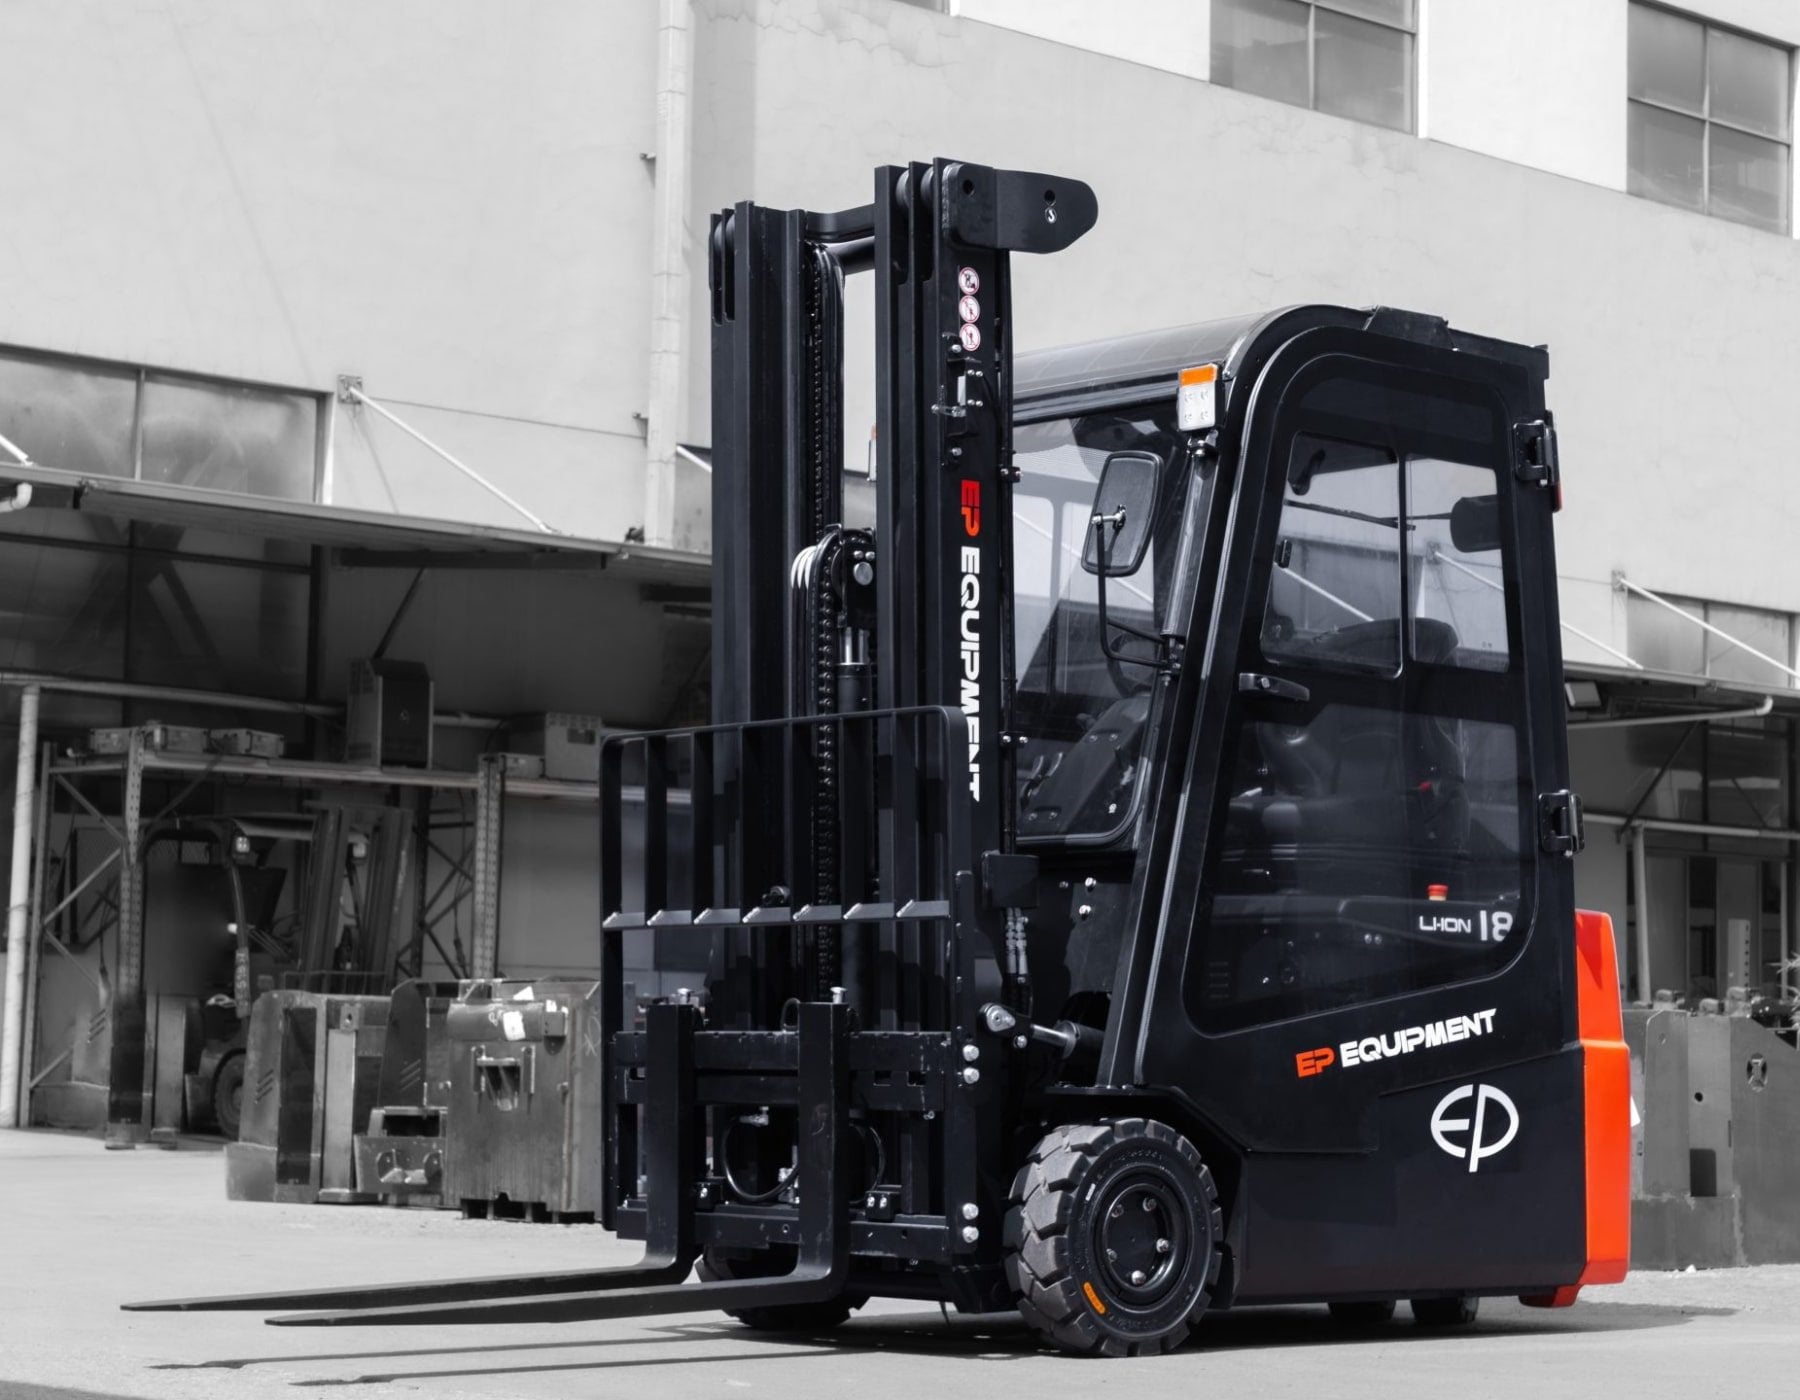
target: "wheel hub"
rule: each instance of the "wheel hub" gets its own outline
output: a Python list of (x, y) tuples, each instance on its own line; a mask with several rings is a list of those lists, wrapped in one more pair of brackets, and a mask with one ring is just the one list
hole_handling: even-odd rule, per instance
[(1188, 1248), (1187, 1216), (1171, 1184), (1153, 1173), (1134, 1173), (1113, 1183), (1101, 1200), (1095, 1224), (1097, 1260), (1110, 1291), (1128, 1307), (1149, 1307), (1161, 1300), (1180, 1278)]

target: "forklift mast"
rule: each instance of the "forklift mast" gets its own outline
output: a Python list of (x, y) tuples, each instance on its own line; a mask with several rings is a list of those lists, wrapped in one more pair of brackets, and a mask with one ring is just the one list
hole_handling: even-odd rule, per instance
[[(567, 1321), (721, 1309), (758, 1328), (828, 1328), (877, 1294), (1018, 1311), (1061, 1349), (1121, 1356), (1172, 1349), (1209, 1307), (1310, 1300), (1378, 1322), (1404, 1297), (1421, 1322), (1466, 1323), (1483, 1294), (1567, 1306), (1581, 1287), (1623, 1276), (1628, 1231), (1628, 1074), (1609, 921), (1573, 909), (1581, 805), (1568, 786), (1552, 523), (1560, 481), (1544, 351), (1454, 331), (1437, 317), (1316, 305), (1014, 359), (1010, 256), (1062, 251), (1095, 224), (1095, 195), (1078, 180), (942, 160), (879, 168), (870, 204), (824, 213), (740, 204), (715, 216), (709, 234), (714, 406), (712, 724), (607, 738), (600, 757), (600, 1045), (606, 1058), (603, 1225), (646, 1248), (636, 1267), (164, 1303), (163, 1308), (328, 1309), (270, 1320), (301, 1325)], [(844, 278), (874, 281), (877, 463), (874, 527), (847, 522), (843, 489)], [(708, 961), (705, 989), (627, 1006), (623, 942), (644, 936)]]

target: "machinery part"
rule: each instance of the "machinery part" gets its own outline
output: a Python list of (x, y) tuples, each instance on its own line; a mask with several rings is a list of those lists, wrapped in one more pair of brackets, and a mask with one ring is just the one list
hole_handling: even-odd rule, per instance
[(237, 1141), (241, 1124), (242, 1094), (245, 1076), (246, 1054), (241, 1048), (222, 1059), (215, 1072), (212, 1083), (211, 1104), (214, 1118), (220, 1133), (232, 1141)]
[[(839, 1326), (868, 1300), (868, 1295), (848, 1292), (813, 1303), (777, 1304), (729, 1309), (727, 1314), (747, 1326), (760, 1331), (819, 1334)], [(697, 1276), (704, 1282), (766, 1277), (787, 1272), (791, 1268), (793, 1250), (769, 1250), (753, 1256), (708, 1249), (696, 1267)]]
[(1415, 1321), (1420, 1326), (1431, 1328), (1449, 1328), (1469, 1325), (1476, 1320), (1480, 1301), (1478, 1297), (1467, 1295), (1414, 1299), (1408, 1301)]
[(1329, 1304), (1330, 1315), (1334, 1322), (1347, 1327), (1374, 1327), (1390, 1322), (1394, 1318), (1397, 1307), (1396, 1301), (1391, 1299), (1334, 1301)]
[(1108, 1123), (1066, 1126), (1050, 1132), (1037, 1145), (1014, 1181), (1005, 1230), (1005, 1270), (1024, 1319), (1065, 1351), (1113, 1356), (1156, 1354), (1179, 1346), (1207, 1305), (1222, 1261), (1222, 1213), (1213, 1177), (1190, 1141), (1155, 1119), (1123, 1119)]

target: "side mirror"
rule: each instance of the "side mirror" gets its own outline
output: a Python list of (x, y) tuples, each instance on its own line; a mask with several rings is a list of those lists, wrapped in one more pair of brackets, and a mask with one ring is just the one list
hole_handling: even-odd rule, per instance
[(1500, 548), (1502, 543), (1498, 495), (1463, 497), (1454, 502), (1450, 514), (1450, 533), (1452, 546), (1462, 554), (1489, 552)]
[(1121, 451), (1107, 455), (1097, 489), (1082, 561), (1085, 571), (1110, 577), (1130, 576), (1140, 568), (1149, 544), (1162, 459), (1155, 454), (1140, 451)]

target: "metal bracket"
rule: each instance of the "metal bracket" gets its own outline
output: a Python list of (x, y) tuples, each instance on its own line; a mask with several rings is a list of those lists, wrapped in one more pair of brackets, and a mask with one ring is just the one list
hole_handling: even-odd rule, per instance
[(1513, 427), (1515, 460), (1514, 471), (1516, 478), (1522, 482), (1556, 489), (1561, 479), (1556, 435), (1552, 417), (1547, 413), (1544, 418), (1516, 423)]
[(1565, 789), (1540, 794), (1538, 800), (1539, 844), (1544, 853), (1571, 858), (1585, 846), (1585, 835), (1582, 804), (1578, 794)]
[(349, 374), (340, 374), (337, 378), (336, 397), (339, 402), (355, 404), (363, 391), (363, 381), (361, 375)]

